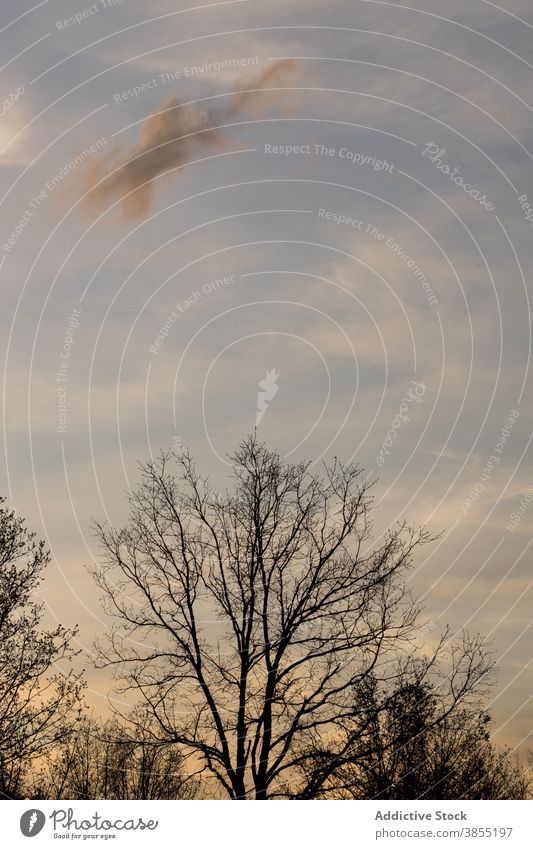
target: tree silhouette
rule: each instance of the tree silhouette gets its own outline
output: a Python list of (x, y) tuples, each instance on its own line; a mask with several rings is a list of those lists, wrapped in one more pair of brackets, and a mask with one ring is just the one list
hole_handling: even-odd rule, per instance
[(25, 772), (35, 758), (42, 756), (70, 732), (77, 720), (82, 683), (79, 675), (74, 674), (70, 666), (73, 655), (71, 644), (75, 632), (60, 625), (52, 630), (41, 630), (42, 605), (35, 602), (33, 597), (42, 580), (42, 573), (49, 561), (49, 555), (43, 542), (36, 542), (34, 535), (28, 532), (23, 521), (12, 511), (0, 506), (0, 790), (4, 798), (20, 794)]
[[(452, 675), (437, 671), (433, 665), (432, 659), (409, 661), (399, 674), (391, 689), (381, 687), (375, 675), (371, 674), (355, 690), (353, 717), (346, 725), (343, 737), (346, 746), (340, 751), (338, 745), (330, 752), (326, 746), (315, 751), (315, 760), (305, 762), (308, 798), (381, 799), (519, 799), (527, 797), (530, 781), (524, 769), (508, 750), (496, 751), (490, 740), (490, 716), (481, 706), (479, 685), (455, 688), (454, 676), (458, 670), (457, 656), (452, 659)], [(472, 647), (463, 654), (462, 660), (472, 654)], [(463, 668), (464, 681), (470, 674)]]
[[(120, 623), (98, 647), (100, 665), (116, 666), (126, 690), (134, 690), (152, 716), (159, 739), (179, 744), (229, 798), (310, 797), (328, 780), (327, 771), (315, 772), (316, 752), (327, 739), (330, 761), (346, 752), (346, 727), (354, 718), (354, 691), (373, 676), (394, 680), (393, 659), (410, 655), (420, 610), (403, 584), (415, 548), (430, 539), (428, 533), (400, 524), (372, 544), (371, 495), (358, 467), (334, 461), (321, 476), (312, 472), (308, 462), (290, 464), (250, 435), (232, 456), (233, 490), (216, 494), (199, 474), (190, 454), (169, 452), (143, 466), (141, 486), (130, 495), (130, 520), (121, 530), (95, 525), (103, 550), (102, 563), (93, 570), (108, 607)], [(453, 679), (458, 701), (487, 677), (491, 664), (479, 640), (455, 648)]]
[[(136, 712), (134, 725), (123, 726), (113, 718), (104, 723), (85, 717), (76, 730), (64, 739), (35, 778), (30, 792), (33, 798), (76, 799), (174, 799), (193, 798), (198, 792), (198, 782), (182, 772), (182, 759), (173, 744), (159, 742), (150, 732), (151, 717)], [(142, 736), (135, 730), (142, 727)]]

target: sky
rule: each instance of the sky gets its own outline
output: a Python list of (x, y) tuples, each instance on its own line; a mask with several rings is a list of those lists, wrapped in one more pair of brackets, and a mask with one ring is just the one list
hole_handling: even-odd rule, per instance
[[(48, 620), (80, 625), (79, 644), (86, 654), (107, 622), (86, 567), (98, 557), (91, 519), (121, 525), (128, 518), (125, 492), (139, 482), (139, 463), (172, 445), (188, 447), (217, 487), (228, 485), (228, 452), (257, 425), (259, 435), (289, 458), (355, 460), (375, 484), (375, 538), (396, 520), (425, 525), (441, 537), (416, 558), (409, 585), (425, 601), (425, 651), (445, 627), (487, 634), (497, 658), (498, 678), (490, 700), (497, 739), (523, 750), (532, 745), (532, 539), (533, 523), (531, 325), (533, 175), (533, 10), (527, 0), (499, 4), (485, 0), (413, 0), (414, 5), (374, 0), (267, 2), (244, 0), (206, 3), (124, 0), (81, 2), (3, 0), (0, 15), (2, 94), (0, 133), (2, 228), (0, 243), (2, 410), (0, 493), (49, 544), (53, 557), (42, 592)], [(104, 676), (91, 674), (88, 698), (98, 713), (106, 710), (109, 685)]]

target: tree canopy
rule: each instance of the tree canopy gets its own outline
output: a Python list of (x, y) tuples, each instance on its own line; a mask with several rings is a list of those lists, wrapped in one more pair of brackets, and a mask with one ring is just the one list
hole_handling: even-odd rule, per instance
[[(356, 750), (358, 700), (373, 681), (396, 691), (396, 714), (408, 695), (409, 662), (419, 635), (419, 607), (406, 588), (406, 577), (416, 548), (432, 539), (427, 531), (399, 524), (377, 539), (373, 532), (371, 487), (358, 467), (334, 461), (317, 474), (309, 462), (289, 463), (252, 435), (243, 441), (232, 457), (232, 486), (223, 493), (214, 491), (187, 452), (168, 452), (142, 466), (141, 486), (130, 495), (130, 518), (121, 530), (96, 525), (104, 556), (93, 572), (118, 623), (98, 646), (100, 664), (115, 667), (127, 690), (133, 691), (152, 716), (160, 739), (178, 744), (221, 793), (233, 799), (308, 798), (320, 795)], [(424, 698), (417, 711), (427, 710), (430, 725), (441, 723), (487, 681), (492, 663), (481, 640), (466, 638), (450, 647), (447, 634), (436, 648), (419, 659), (418, 677), (427, 682), (447, 654), (449, 669), (441, 675), (439, 708), (433, 717)], [(406, 710), (402, 733), (409, 736), (410, 710)]]
[(49, 562), (49, 554), (44, 542), (38, 542), (15, 512), (2, 506), (5, 502), (0, 499), (0, 791), (7, 797), (19, 794), (25, 771), (35, 759), (44, 755), (69, 733), (78, 720), (82, 685), (81, 677), (72, 670), (73, 649), (71, 645), (77, 631), (59, 625), (50, 631), (41, 629), (43, 605), (34, 600), (40, 586), (44, 570)]

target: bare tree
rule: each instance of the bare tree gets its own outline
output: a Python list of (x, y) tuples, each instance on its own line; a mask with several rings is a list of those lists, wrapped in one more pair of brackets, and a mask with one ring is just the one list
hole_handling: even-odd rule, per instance
[(71, 730), (77, 721), (81, 686), (80, 676), (73, 673), (71, 666), (73, 655), (71, 643), (76, 632), (59, 625), (53, 630), (41, 630), (42, 606), (34, 601), (34, 595), (42, 580), (42, 573), (49, 561), (49, 555), (43, 542), (36, 542), (34, 535), (28, 532), (22, 519), (0, 505), (0, 789), (4, 798), (20, 794), (24, 775), (34, 759), (46, 753)]
[(35, 777), (31, 791), (32, 798), (77, 799), (175, 799), (194, 798), (198, 791), (198, 781), (183, 772), (183, 758), (172, 743), (162, 743), (150, 733), (150, 718), (136, 711), (135, 726), (143, 729), (141, 737), (132, 725), (125, 726), (112, 719), (104, 723), (85, 717), (76, 730), (60, 744)]
[[(231, 799), (308, 796), (308, 784), (318, 778), (302, 766), (313, 763), (314, 752), (327, 738), (331, 757), (345, 749), (345, 725), (353, 715), (353, 690), (373, 672), (381, 678), (394, 675), (392, 659), (411, 650), (420, 610), (403, 583), (415, 549), (430, 538), (427, 532), (400, 524), (373, 542), (370, 488), (357, 467), (335, 461), (317, 476), (308, 462), (290, 464), (250, 435), (232, 456), (233, 488), (217, 494), (199, 474), (189, 453), (167, 453), (143, 466), (141, 486), (130, 497), (130, 521), (122, 530), (96, 525), (104, 559), (94, 572), (110, 611), (120, 620), (99, 649), (101, 665), (112, 665), (153, 714), (161, 739), (179, 743)], [(475, 649), (466, 686), (471, 687), (488, 672), (482, 653)]]

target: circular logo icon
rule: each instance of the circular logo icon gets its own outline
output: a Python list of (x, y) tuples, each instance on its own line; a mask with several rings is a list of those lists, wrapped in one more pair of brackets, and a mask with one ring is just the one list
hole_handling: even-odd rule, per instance
[(40, 833), (44, 826), (47, 818), (43, 812), (37, 809), (30, 809), (22, 814), (20, 821), (20, 829), (23, 835), (27, 837), (33, 837)]

